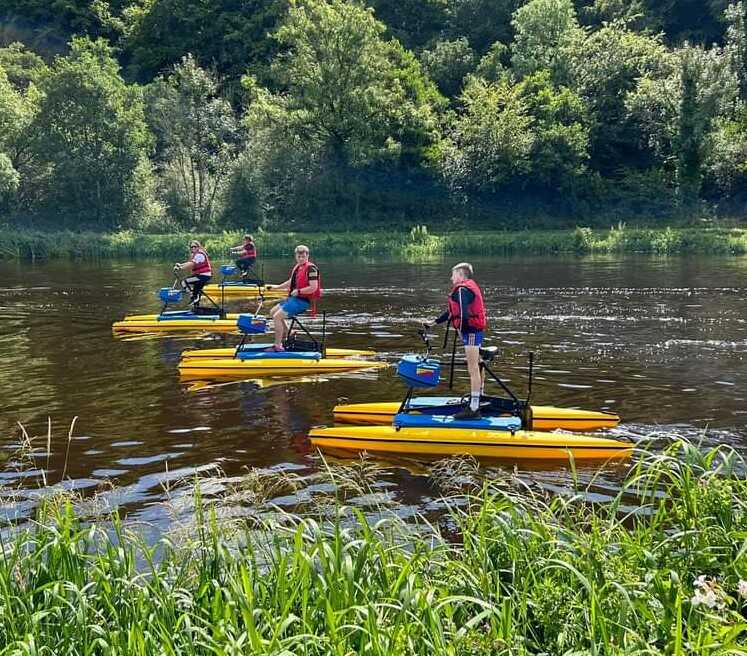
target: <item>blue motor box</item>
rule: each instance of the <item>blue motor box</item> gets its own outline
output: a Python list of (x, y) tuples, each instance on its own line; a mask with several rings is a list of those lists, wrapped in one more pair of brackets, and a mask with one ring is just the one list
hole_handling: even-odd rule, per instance
[(182, 289), (178, 289), (167, 287), (160, 289), (158, 293), (159, 299), (165, 303), (173, 303), (181, 301), (184, 293)]
[(438, 385), (440, 380), (440, 363), (432, 359), (425, 359), (421, 356), (415, 355), (405, 355), (399, 362), (397, 368), (397, 374), (411, 387), (434, 387)]
[(267, 321), (265, 317), (253, 315), (254, 314), (240, 314), (237, 320), (237, 325), (240, 331), (245, 334), (262, 334), (266, 332)]
[(223, 264), (220, 269), (222, 276), (229, 276), (238, 274), (238, 269), (235, 265), (229, 264)]

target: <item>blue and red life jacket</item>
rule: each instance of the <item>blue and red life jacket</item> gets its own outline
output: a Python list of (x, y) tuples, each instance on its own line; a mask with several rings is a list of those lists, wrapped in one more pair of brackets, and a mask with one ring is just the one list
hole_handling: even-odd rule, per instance
[(475, 281), (471, 279), (466, 279), (454, 285), (448, 297), (448, 309), (452, 325), (458, 330), (461, 329), (463, 319), (459, 303), (452, 298), (455, 292), (462, 287), (470, 290), (474, 296), (468, 307), (468, 314), (466, 327), (479, 331), (485, 330), (487, 326), (486, 312), (481, 290)]

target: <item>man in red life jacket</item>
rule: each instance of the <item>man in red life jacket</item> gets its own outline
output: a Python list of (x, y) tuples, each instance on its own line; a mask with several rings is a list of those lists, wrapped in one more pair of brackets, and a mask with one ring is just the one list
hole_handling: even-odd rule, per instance
[(483, 332), (487, 326), (486, 313), (481, 290), (473, 278), (473, 266), (467, 262), (457, 264), (452, 270), (451, 276), (452, 288), (448, 297), (448, 309), (434, 321), (439, 324), (449, 321), (458, 332), (463, 342), (470, 379), (471, 392), (469, 405), (454, 415), (458, 419), (480, 419), (479, 405), (482, 383), (479, 365), (479, 351), (483, 337)]
[(236, 266), (242, 271), (242, 277), (246, 277), (256, 261), (257, 255), (256, 245), (253, 240), (253, 236), (249, 234), (245, 234), (243, 244), (230, 248), (230, 252), (239, 256), (235, 261)]
[(274, 350), (279, 351), (284, 350), (283, 343), (287, 330), (285, 319), (294, 317), (306, 311), (320, 297), (322, 292), (320, 274), (317, 267), (309, 259), (309, 248), (304, 245), (298, 245), (295, 250), (296, 264), (292, 270), (289, 279), (272, 289), (285, 289), (289, 291), (288, 298), (271, 309), (270, 315), (274, 323)]
[(206, 251), (198, 240), (192, 240), (189, 245), (190, 253), (190, 258), (187, 262), (174, 264), (174, 271), (177, 273), (188, 273), (187, 277), (182, 280), (182, 287), (190, 291), (192, 301), (191, 305), (198, 308), (202, 290), (207, 283), (211, 280), (212, 274), (210, 262)]

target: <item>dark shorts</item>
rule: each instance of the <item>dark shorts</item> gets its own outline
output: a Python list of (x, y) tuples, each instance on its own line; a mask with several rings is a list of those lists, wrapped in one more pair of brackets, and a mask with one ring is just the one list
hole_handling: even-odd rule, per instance
[(245, 271), (252, 267), (256, 261), (256, 257), (244, 257), (236, 260), (235, 263), (240, 270)]
[(200, 295), (205, 285), (210, 281), (212, 276), (203, 274), (203, 275), (190, 276), (182, 281), (182, 285), (190, 290), (193, 299)]
[(482, 345), (483, 337), (482, 331), (475, 332), (464, 333), (462, 336), (462, 341), (464, 346), (473, 346), (478, 347)]

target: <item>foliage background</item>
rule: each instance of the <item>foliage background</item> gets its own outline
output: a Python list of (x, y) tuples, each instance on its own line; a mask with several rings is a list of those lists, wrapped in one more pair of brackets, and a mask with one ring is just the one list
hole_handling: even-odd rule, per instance
[(747, 197), (747, 42), (745, 2), (676, 0), (662, 3), (651, 0), (310, 0), (5, 0), (0, 9), (0, 224), (13, 229), (66, 230), (217, 231), (226, 229), (317, 230), (321, 228), (390, 229), (426, 224), (442, 231), (484, 228), (555, 228), (618, 223), (661, 226), (744, 216)]

